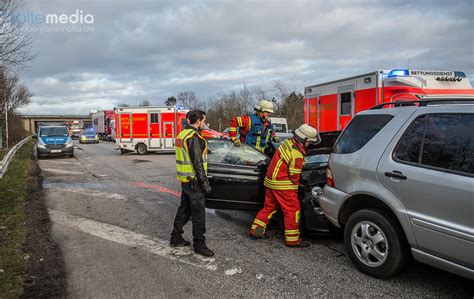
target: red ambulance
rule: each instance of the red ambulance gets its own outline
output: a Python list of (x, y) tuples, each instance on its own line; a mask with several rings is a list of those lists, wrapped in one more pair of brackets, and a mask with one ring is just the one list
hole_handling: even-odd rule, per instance
[[(183, 107), (177, 106), (151, 107), (147, 106), (145, 107), (125, 107), (115, 108), (115, 142), (120, 149), (122, 154), (127, 152), (136, 150), (138, 154), (143, 155), (149, 152), (174, 152), (175, 146), (175, 139), (179, 133), (186, 125), (186, 113), (190, 110)], [(213, 130), (206, 128), (202, 134), (205, 138), (222, 138), (223, 134)]]
[(352, 118), (359, 112), (385, 102), (417, 100), (419, 95), (474, 95), (474, 90), (464, 72), (456, 71), (430, 71), (402, 69), (394, 70), (380, 70), (334, 81), (309, 86), (305, 87), (304, 110), (304, 118), (306, 123), (316, 128), (321, 132), (338, 131), (343, 130)]

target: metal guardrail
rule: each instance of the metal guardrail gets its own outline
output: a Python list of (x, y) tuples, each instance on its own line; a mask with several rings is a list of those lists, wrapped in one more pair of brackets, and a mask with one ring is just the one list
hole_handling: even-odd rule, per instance
[(4, 157), (2, 161), (0, 161), (0, 179), (3, 178), (3, 177), (6, 172), (8, 168), (9, 164), (15, 155), (18, 149), (32, 137), (33, 136), (28, 136), (18, 143), (12, 148), (8, 151), (8, 152)]

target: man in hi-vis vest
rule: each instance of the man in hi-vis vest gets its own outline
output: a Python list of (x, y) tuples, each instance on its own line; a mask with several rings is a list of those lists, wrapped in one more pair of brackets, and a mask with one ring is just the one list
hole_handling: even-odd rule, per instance
[(192, 221), (193, 245), (195, 253), (209, 257), (215, 254), (208, 248), (205, 242), (205, 194), (211, 193), (211, 188), (207, 176), (207, 142), (200, 134), (205, 125), (206, 116), (204, 111), (196, 110), (192, 110), (185, 115), (189, 123), (179, 134), (176, 139), (176, 159), (177, 177), (182, 186), (181, 203), (179, 207), (175, 218), (173, 230), (171, 234), (170, 246), (174, 247), (189, 246), (190, 242), (186, 240), (182, 237), (183, 232), (183, 227), (191, 217)]

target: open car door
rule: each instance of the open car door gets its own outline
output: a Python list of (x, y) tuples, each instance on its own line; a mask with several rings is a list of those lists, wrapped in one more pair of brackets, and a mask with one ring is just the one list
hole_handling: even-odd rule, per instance
[(208, 157), (208, 175), (210, 184), (212, 189), (212, 193), (206, 196), (206, 207), (217, 209), (256, 210), (260, 209), (263, 204), (264, 199), (265, 189), (263, 182), (267, 167), (270, 161), (268, 157), (247, 144), (243, 144), (237, 148), (231, 141), (223, 139), (212, 139), (208, 141), (209, 154)]

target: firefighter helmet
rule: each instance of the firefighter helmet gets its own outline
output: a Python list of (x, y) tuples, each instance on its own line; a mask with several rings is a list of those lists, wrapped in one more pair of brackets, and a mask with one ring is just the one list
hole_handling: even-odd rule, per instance
[(319, 134), (317, 130), (314, 128), (306, 124), (302, 124), (299, 128), (296, 129), (293, 133), (296, 139), (303, 142), (309, 142), (315, 144), (321, 143), (321, 139)]
[(265, 100), (261, 100), (254, 108), (255, 110), (260, 111), (272, 113), (274, 113), (273, 107), (273, 103), (269, 101)]

